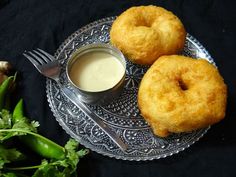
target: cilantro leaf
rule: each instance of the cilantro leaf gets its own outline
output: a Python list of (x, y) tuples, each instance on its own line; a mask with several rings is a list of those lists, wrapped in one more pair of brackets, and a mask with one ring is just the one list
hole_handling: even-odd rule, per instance
[(11, 128), (12, 124), (11, 119), (12, 121), (12, 116), (9, 111), (8, 111), (4, 109), (0, 112), (0, 129), (9, 128)]
[(52, 177), (50, 176), (59, 177), (67, 177), (67, 174), (65, 174), (58, 169), (57, 166), (53, 165), (53, 164), (48, 162), (47, 160), (43, 160), (41, 164), (41, 167), (36, 170), (32, 177)]
[[(8, 110), (4, 110), (4, 108), (0, 113), (0, 142), (2, 142), (5, 140), (15, 136), (20, 136), (28, 134), (26, 133), (24, 131), (28, 132), (37, 132), (37, 128), (39, 125), (40, 124), (36, 121), (34, 121), (30, 122), (26, 117), (23, 117), (18, 121), (14, 124), (12, 122), (12, 115)], [(16, 131), (3, 131), (6, 130), (14, 130), (15, 129)], [(18, 131), (16, 130), (18, 130), (25, 130), (23, 131)]]
[(83, 150), (83, 149), (79, 151), (76, 151), (78, 147), (79, 143), (73, 139), (71, 139), (66, 143), (65, 148), (67, 152), (67, 153), (66, 157), (68, 158), (67, 163), (71, 165), (70, 166), (73, 173), (75, 171), (80, 158), (81, 158), (87, 154), (88, 154), (88, 150), (87, 149)]
[(0, 169), (2, 169), (4, 165), (4, 164), (19, 160), (23, 159), (24, 157), (24, 156), (21, 152), (14, 148), (8, 149), (6, 148), (2, 145), (0, 145)]
[(57, 160), (53, 159), (49, 162), (45, 160), (43, 160), (41, 165), (39, 166), (41, 167), (37, 169), (34, 174), (33, 177), (52, 177), (50, 176), (59, 177), (63, 177), (76, 176), (76, 173), (77, 165), (79, 161), (79, 159), (88, 153), (88, 150), (81, 150), (77, 151), (79, 143), (73, 139), (70, 139), (65, 146), (66, 152), (66, 158), (62, 160)]
[(37, 130), (37, 126), (39, 125), (38, 122), (34, 121), (33, 122), (29, 122), (27, 118), (23, 117), (22, 116), (22, 120), (16, 122), (12, 127), (12, 129), (21, 129), (26, 131), (35, 132), (36, 134)]

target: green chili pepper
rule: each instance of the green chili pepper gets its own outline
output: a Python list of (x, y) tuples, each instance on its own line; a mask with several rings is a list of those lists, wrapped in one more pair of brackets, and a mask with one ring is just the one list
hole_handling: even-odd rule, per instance
[(7, 78), (0, 86), (0, 112), (4, 106), (5, 101), (5, 97), (9, 87), (14, 79), (14, 76), (11, 76)]
[(29, 134), (22, 136), (20, 138), (22, 142), (23, 142), (30, 148), (35, 152), (40, 155), (46, 158), (59, 159), (64, 159), (65, 157), (65, 149), (61, 146), (50, 140), (36, 133), (31, 133), (33, 134)]
[(13, 123), (15, 123), (21, 120), (22, 118), (23, 116), (24, 118), (23, 105), (23, 99), (20, 99), (15, 107), (13, 111), (13, 114), (12, 119)]
[(13, 75), (15, 76), (10, 76), (14, 78), (12, 79), (11, 79), (10, 83), (9, 81), (8, 90), (6, 94), (5, 92), (4, 103), (2, 109), (10, 110), (11, 108), (11, 96), (13, 92), (14, 91), (16, 86), (15, 81), (16, 83), (17, 72)]
[[(20, 136), (20, 140), (23, 142), (30, 148), (35, 152), (40, 155), (46, 158), (58, 159), (62, 159), (65, 158), (65, 151), (64, 147), (63, 147), (48, 139), (36, 133), (30, 132), (27, 133), (29, 134), (22, 136)], [(18, 121), (22, 121), (27, 118), (25, 117), (24, 116), (23, 103), (23, 99), (20, 99), (20, 100), (15, 107), (13, 113), (13, 117), (12, 119), (13, 123), (20, 122)]]

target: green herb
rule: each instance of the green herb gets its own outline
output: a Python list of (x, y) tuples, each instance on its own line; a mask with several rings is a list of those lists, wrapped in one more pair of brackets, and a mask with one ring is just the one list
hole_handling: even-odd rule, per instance
[(23, 159), (24, 155), (20, 152), (14, 148), (8, 149), (7, 149), (2, 145), (0, 145), (0, 169), (2, 169), (4, 165), (4, 164), (8, 163), (22, 159)]
[[(37, 133), (37, 128), (40, 124), (36, 121), (31, 121), (26, 117), (24, 116), (23, 105), (23, 101), (21, 98), (15, 107), (13, 113), (8, 110), (1, 108), (5, 108), (4, 101), (6, 95), (9, 88), (10, 83), (15, 80), (13, 76), (6, 79), (0, 86), (0, 176), (7, 177), (29, 177), (29, 175), (25, 175), (25, 171), (29, 171), (33, 173), (30, 176), (35, 177), (68, 177), (77, 176), (76, 170), (80, 158), (84, 156), (88, 153), (87, 149), (78, 150), (79, 143), (73, 139), (69, 139), (64, 148), (63, 147), (43, 136)], [(33, 151), (43, 158), (41, 158), (41, 164), (35, 164), (31, 166), (13, 166), (16, 165), (12, 162), (20, 161), (24, 162), (25, 159), (27, 159), (27, 154), (23, 154), (17, 147), (14, 147), (14, 141), (11, 142), (9, 147), (8, 143), (12, 140), (16, 138), (23, 143)]]

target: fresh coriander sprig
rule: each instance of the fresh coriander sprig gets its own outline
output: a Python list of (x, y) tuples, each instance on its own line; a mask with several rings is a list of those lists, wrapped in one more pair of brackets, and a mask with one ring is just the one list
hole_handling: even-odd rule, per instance
[[(29, 177), (22, 172), (29, 170), (34, 170), (32, 176), (33, 177), (66, 177), (77, 176), (76, 170), (80, 158), (84, 156), (88, 153), (87, 149), (78, 150), (79, 143), (73, 139), (69, 139), (64, 148), (63, 147), (43, 136), (37, 133), (37, 127), (39, 127), (39, 123), (36, 121), (31, 121), (24, 115), (23, 106), (23, 100), (21, 99), (17, 104), (12, 114), (9, 110), (3, 109), (4, 107), (5, 97), (9, 88), (11, 82), (16, 82), (15, 77), (9, 76), (0, 86), (0, 176), (7, 177), (18, 177), (16, 176)], [(19, 161), (25, 159), (26, 154), (24, 154), (16, 147), (10, 148), (6, 146), (6, 142), (12, 139), (13, 137), (17, 138), (28, 147), (42, 157), (41, 164), (29, 166), (12, 166), (12, 162)]]

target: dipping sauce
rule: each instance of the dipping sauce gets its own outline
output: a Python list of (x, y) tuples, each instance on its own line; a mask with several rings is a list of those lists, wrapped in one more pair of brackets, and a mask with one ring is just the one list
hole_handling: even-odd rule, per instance
[(70, 70), (69, 74), (71, 81), (81, 89), (87, 91), (95, 92), (102, 91), (109, 89), (113, 87), (121, 80), (124, 75), (125, 71), (125, 69), (121, 61), (114, 56), (108, 53), (100, 51), (96, 51), (96, 52), (87, 53), (79, 57), (73, 64)]

